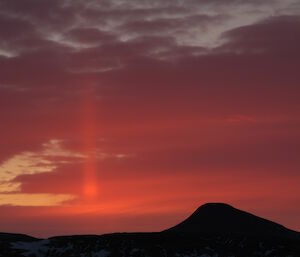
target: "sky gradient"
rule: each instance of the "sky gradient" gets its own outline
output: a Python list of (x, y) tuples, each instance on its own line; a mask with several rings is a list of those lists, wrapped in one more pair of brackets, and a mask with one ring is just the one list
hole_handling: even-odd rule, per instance
[(0, 0), (0, 231), (25, 233), (43, 237), (67, 234), (97, 234), (120, 231), (159, 231), (180, 221), (205, 202), (224, 202), (273, 220), (295, 230), (300, 230), (300, 101), (300, 1), (212, 0), (100, 0)]

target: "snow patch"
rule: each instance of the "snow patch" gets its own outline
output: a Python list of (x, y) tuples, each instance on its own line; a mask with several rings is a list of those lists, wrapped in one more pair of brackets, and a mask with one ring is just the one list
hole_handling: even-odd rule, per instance
[(30, 242), (19, 242), (11, 243), (13, 249), (18, 250), (24, 251), (23, 255), (26, 256), (34, 255), (39, 256), (45, 256), (46, 253), (49, 249), (49, 240), (40, 240), (42, 241)]

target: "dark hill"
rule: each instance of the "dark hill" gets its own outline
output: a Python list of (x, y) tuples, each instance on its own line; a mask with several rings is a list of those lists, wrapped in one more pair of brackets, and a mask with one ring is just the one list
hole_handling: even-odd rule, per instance
[(27, 235), (21, 234), (6, 233), (0, 232), (0, 241), (12, 241), (12, 242), (16, 241), (29, 242), (33, 241), (37, 241), (38, 239), (35, 238)]
[(165, 231), (172, 232), (188, 233), (209, 234), (226, 235), (235, 234), (244, 235), (291, 238), (300, 238), (300, 233), (288, 229), (283, 226), (271, 221), (259, 217), (244, 211), (239, 210), (227, 204), (221, 203), (207, 203), (198, 208), (191, 216), (179, 224)]

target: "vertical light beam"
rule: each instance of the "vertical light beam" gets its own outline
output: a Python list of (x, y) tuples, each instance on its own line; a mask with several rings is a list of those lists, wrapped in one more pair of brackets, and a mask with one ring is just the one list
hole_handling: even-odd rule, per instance
[(84, 174), (83, 189), (83, 195), (87, 198), (85, 199), (90, 199), (95, 197), (99, 194), (97, 171), (97, 150), (96, 152), (97, 144), (97, 129), (96, 122), (97, 116), (96, 112), (97, 112), (95, 96), (93, 92), (93, 87), (89, 87), (85, 94), (83, 94), (83, 104), (82, 108), (83, 112), (82, 111), (83, 121), (83, 142), (84, 152), (87, 157), (84, 164), (83, 169)]

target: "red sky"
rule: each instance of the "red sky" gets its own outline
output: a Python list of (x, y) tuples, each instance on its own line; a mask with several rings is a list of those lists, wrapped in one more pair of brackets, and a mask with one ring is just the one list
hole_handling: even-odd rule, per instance
[(188, 0), (184, 1), (164, 0), (106, 0), (100, 1), (84, 0), (1, 0), (0, 9), (0, 231), (25, 233), (44, 237), (56, 235), (90, 233), (97, 234), (119, 231), (159, 231), (180, 221), (205, 202), (224, 202), (273, 220), (293, 229), (300, 230), (300, 172), (300, 87), (300, 4), (299, 0), (279, 1)]

